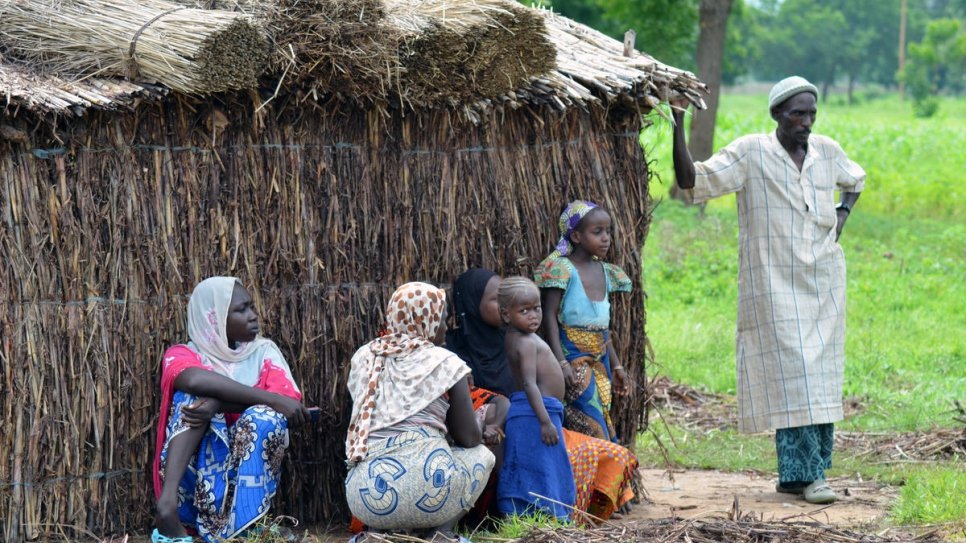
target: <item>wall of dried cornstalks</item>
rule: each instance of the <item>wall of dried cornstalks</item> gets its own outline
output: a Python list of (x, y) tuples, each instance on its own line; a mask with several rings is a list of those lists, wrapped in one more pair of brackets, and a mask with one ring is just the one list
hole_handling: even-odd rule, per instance
[[(395, 286), (410, 279), (447, 283), (468, 266), (485, 265), (506, 274), (529, 273), (556, 242), (556, 215), (569, 198), (590, 198), (608, 207), (615, 220), (614, 260), (636, 278), (640, 272), (638, 251), (648, 230), (647, 167), (638, 142), (639, 112), (571, 109), (563, 113), (527, 108), (492, 115), (483, 126), (468, 125), (446, 111), (421, 111), (390, 117), (339, 103), (288, 103), (280, 96), (257, 114), (251, 100), (242, 95), (204, 102), (178, 98), (161, 103), (143, 103), (132, 113), (88, 113), (87, 117), (54, 124), (25, 116), (4, 121), (29, 135), (29, 141), (0, 139), (0, 471), (0, 516), (4, 540), (148, 532), (154, 512), (149, 472), (157, 412), (160, 355), (167, 345), (186, 340), (184, 316), (188, 294), (199, 280), (212, 274), (235, 274), (250, 286), (262, 316), (264, 332), (280, 344), (302, 386), (307, 403), (320, 405), (327, 417), (316, 429), (296, 432), (276, 510), (309, 522), (343, 519), (344, 432), (349, 405), (344, 385), (350, 353), (378, 332), (384, 303)], [(645, 352), (643, 292), (617, 299), (615, 324), (622, 360), (644, 362)], [(631, 440), (643, 411), (643, 387), (618, 404), (620, 429)], [(643, 384), (643, 366), (629, 364), (632, 376)]]

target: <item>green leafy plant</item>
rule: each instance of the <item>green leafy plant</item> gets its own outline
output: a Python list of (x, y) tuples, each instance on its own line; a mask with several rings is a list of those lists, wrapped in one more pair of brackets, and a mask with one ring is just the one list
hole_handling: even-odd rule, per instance
[(939, 103), (937, 95), (942, 89), (961, 90), (963, 76), (966, 71), (966, 35), (963, 31), (961, 22), (956, 19), (937, 19), (928, 24), (924, 38), (921, 42), (909, 44), (908, 50), (909, 60), (908, 64), (898, 75), (898, 79), (904, 82), (913, 101), (914, 112), (916, 116), (926, 118), (933, 116), (938, 111)]

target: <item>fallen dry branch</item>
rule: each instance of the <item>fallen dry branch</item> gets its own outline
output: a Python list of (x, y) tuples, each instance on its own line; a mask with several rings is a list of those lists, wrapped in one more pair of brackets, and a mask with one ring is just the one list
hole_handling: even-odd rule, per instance
[[(940, 461), (966, 456), (966, 421), (963, 428), (938, 428), (930, 430), (905, 433), (891, 432), (853, 432), (837, 430), (835, 434), (836, 447), (849, 450), (852, 455), (868, 457), (874, 461), (885, 463)], [(662, 419), (669, 423), (698, 431), (734, 428), (736, 421), (736, 406), (734, 397), (700, 391), (687, 385), (674, 382), (665, 376), (655, 376), (649, 386), (651, 407), (657, 409)]]
[(139, 2), (118, 2), (111, 0), (0, 0), (0, 45), (10, 57), (30, 65), (31, 69), (73, 80), (83, 79), (94, 75), (129, 77), (148, 82), (157, 82), (184, 93), (206, 94), (255, 86), (258, 77), (267, 66), (268, 44), (262, 32), (247, 15), (225, 11), (198, 10), (160, 0), (143, 0)]
[[(683, 542), (692, 543), (781, 543), (789, 542), (806, 543), (908, 543), (917, 542), (922, 543), (943, 541), (941, 537), (934, 532), (918, 535), (907, 535), (881, 536), (852, 532), (816, 522), (760, 522), (747, 517), (739, 520), (720, 519), (685, 520), (671, 519), (639, 521), (620, 524), (612, 523), (597, 527), (585, 529), (567, 528), (554, 530), (539, 528), (513, 543), (612, 543), (616, 542), (657, 543)], [(480, 541), (488, 541), (484, 538), (476, 538)]]
[(662, 419), (689, 429), (705, 430), (736, 428), (737, 408), (734, 397), (701, 391), (684, 384), (676, 383), (665, 376), (656, 376), (648, 386), (650, 407), (659, 410)]
[(840, 431), (835, 434), (836, 447), (848, 448), (856, 456), (866, 456), (884, 463), (893, 463), (949, 460), (957, 457), (966, 458), (966, 429), (940, 428), (931, 430), (906, 433), (885, 432), (881, 433), (845, 432)]

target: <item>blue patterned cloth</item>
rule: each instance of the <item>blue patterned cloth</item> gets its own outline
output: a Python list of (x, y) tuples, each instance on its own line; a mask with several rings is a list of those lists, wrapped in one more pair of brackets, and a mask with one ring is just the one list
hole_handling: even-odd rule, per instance
[(612, 378), (608, 347), (611, 306), (609, 300), (611, 293), (632, 291), (632, 282), (625, 272), (617, 266), (609, 263), (600, 263), (604, 272), (607, 293), (602, 301), (591, 300), (586, 293), (579, 272), (568, 258), (547, 258), (540, 266), (533, 279), (540, 289), (559, 289), (563, 290), (557, 317), (559, 325), (559, 337), (562, 353), (571, 364), (578, 384), (567, 388), (565, 399), (566, 405), (564, 423), (567, 429), (597, 438), (614, 442), (618, 441), (610, 416), (612, 401)]
[(471, 508), (482, 492), (495, 462), (493, 454), (483, 445), (467, 449), (450, 446), (442, 433), (429, 427), (400, 433), (387, 439), (369, 441), (366, 458), (350, 468), (345, 484), (347, 501), (352, 514), (370, 528), (377, 530), (393, 530), (434, 528), (454, 519)]
[[(278, 485), (282, 461), (289, 442), (286, 417), (266, 406), (260, 405), (247, 408), (230, 427), (221, 412), (213, 417), (196, 453), (191, 459), (180, 484), (178, 495), (180, 521), (187, 526), (195, 528), (200, 536), (207, 542), (216, 542), (235, 537), (267, 513)], [(164, 446), (161, 453), (161, 475), (163, 479), (170, 440), (188, 429), (182, 418), (181, 409), (195, 401), (197, 397), (179, 390), (173, 396)]]
[[(544, 405), (551, 420), (557, 428), (559, 442), (551, 447), (541, 441), (541, 425), (524, 392), (515, 392), (510, 397), (511, 404), (507, 415), (505, 427), (504, 458), (497, 489), (497, 506), (503, 514), (529, 514), (536, 510), (541, 510), (565, 522), (570, 518), (571, 511), (576, 499), (576, 488), (572, 469), (562, 432), (563, 404), (555, 398), (543, 397)], [(548, 498), (554, 501), (542, 500), (532, 494)]]
[(785, 486), (803, 486), (825, 477), (825, 470), (832, 466), (832, 452), (834, 441), (834, 424), (829, 423), (799, 427), (776, 429), (776, 444), (780, 483)]

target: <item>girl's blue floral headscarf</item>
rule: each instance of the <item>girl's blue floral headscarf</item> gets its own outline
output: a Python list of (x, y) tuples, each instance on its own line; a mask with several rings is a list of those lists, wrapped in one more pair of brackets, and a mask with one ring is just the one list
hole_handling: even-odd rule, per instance
[(578, 200), (569, 203), (559, 217), (558, 226), (561, 236), (555, 247), (555, 251), (548, 257), (551, 259), (569, 255), (573, 250), (573, 246), (570, 240), (570, 236), (583, 218), (594, 209), (598, 207), (595, 203), (588, 201)]

